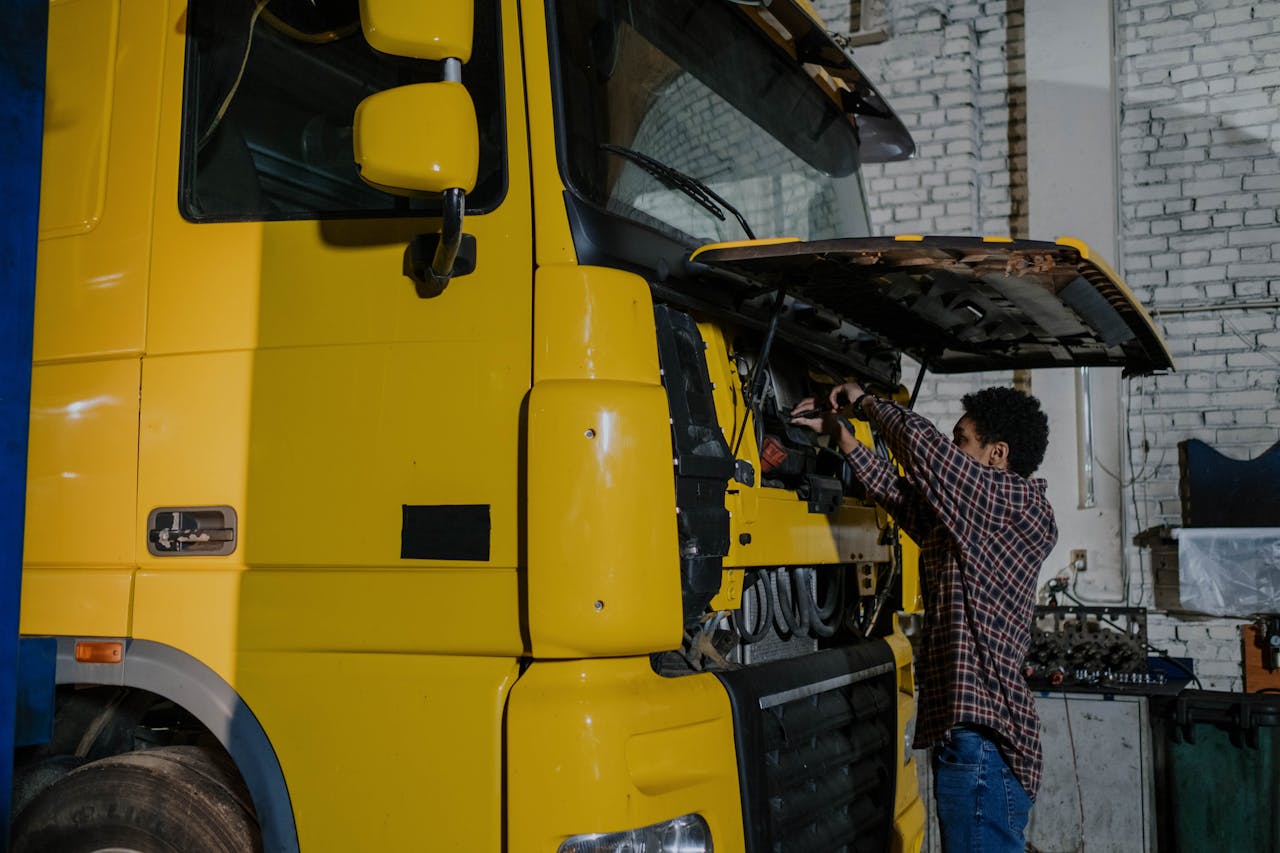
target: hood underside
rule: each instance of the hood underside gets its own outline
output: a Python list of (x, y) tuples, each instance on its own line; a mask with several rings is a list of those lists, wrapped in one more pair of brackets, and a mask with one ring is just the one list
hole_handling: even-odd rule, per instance
[(1079, 241), (1064, 239), (1055, 243), (927, 236), (923, 238), (866, 238), (705, 246), (693, 254), (691, 261), (750, 282), (764, 290), (782, 289), (796, 301), (823, 310), (868, 332), (938, 373), (1081, 366), (1120, 366), (1126, 375), (1144, 375), (1172, 369), (1173, 363), (1163, 340), (1125, 285)]

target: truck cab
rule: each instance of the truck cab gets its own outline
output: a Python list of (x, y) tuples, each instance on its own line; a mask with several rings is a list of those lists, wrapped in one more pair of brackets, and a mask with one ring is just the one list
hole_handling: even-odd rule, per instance
[(895, 614), (919, 609), (915, 547), (865, 495), (827, 442), (789, 422), (795, 404), (849, 377), (904, 404), (903, 354), (938, 372), (1098, 364), (1151, 373), (1171, 366), (1162, 342), (1121, 282), (1082, 243), (872, 236), (860, 166), (913, 155), (903, 123), (804, 3), (672, 2), (319, 0), (52, 0), (21, 633), (56, 639), (58, 708), (50, 741), (18, 755), (14, 849), (59, 849), (72, 838), (128, 849), (615, 851), (919, 850), (925, 821), (909, 745), (914, 691), (910, 645)]

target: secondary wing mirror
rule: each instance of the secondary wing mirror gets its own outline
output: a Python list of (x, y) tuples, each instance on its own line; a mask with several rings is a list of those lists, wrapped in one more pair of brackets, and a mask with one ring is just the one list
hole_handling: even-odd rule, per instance
[(474, 21), (474, 9), (471, 0), (452, 0), (448, 2), (423, 2), (419, 0), (359, 0), (361, 25), (366, 39), (372, 47), (384, 53), (421, 59), (443, 61), (455, 58), (460, 64), (469, 61), (472, 48)]
[(462, 241), (466, 194), (474, 188), (478, 174), (479, 134), (474, 105), (461, 80), (461, 66), (470, 58), (473, 26), (473, 10), (471, 2), (423, 3), (418, 0), (360, 0), (361, 23), (368, 43), (381, 52), (443, 62), (443, 81), (392, 88), (370, 96), (360, 103), (354, 117), (354, 157), (363, 180), (379, 189), (398, 195), (440, 194), (442, 201), (442, 222), (431, 263), (426, 269), (415, 273), (407, 263), (406, 272), (411, 272), (421, 297), (439, 296), (454, 275), (471, 271), (454, 268)]

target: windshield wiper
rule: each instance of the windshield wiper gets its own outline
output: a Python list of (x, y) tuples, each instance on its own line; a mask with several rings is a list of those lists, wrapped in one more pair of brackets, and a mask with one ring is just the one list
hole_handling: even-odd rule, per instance
[(732, 213), (749, 239), (756, 240), (755, 236), (742, 214), (730, 203), (701, 181), (636, 150), (609, 143), (602, 143), (600, 147), (633, 162), (649, 174), (667, 186), (682, 192), (722, 222), (726, 220), (725, 214), (719, 205), (722, 205)]

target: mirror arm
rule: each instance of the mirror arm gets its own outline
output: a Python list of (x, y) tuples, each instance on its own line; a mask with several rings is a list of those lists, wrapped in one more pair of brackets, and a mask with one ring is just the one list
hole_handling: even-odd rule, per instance
[(449, 283), (454, 274), (454, 269), (463, 236), (462, 229), (465, 205), (465, 192), (459, 188), (445, 190), (442, 200), (443, 204), (441, 228), (431, 263), (419, 287), (420, 295), (427, 296), (438, 296)]
[[(442, 200), (442, 217), (440, 237), (423, 286), (433, 295), (437, 295), (444, 290), (453, 276), (455, 262), (463, 236), (462, 227), (465, 209), (465, 191), (459, 188), (445, 190)], [(442, 77), (445, 81), (461, 83), (462, 62), (456, 58), (450, 58), (443, 61)]]

